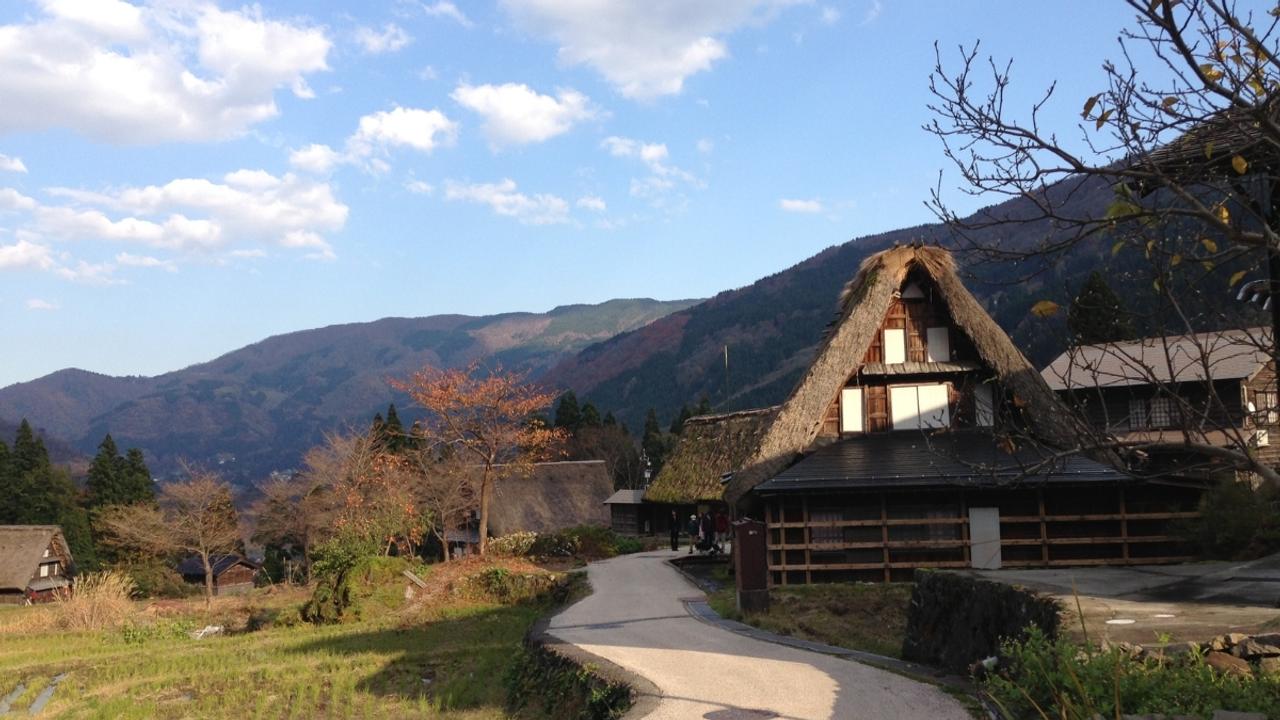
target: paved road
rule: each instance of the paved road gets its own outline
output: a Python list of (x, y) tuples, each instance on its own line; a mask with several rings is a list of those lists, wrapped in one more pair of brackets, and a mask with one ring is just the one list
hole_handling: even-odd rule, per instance
[(588, 566), (593, 594), (552, 619), (549, 629), (551, 634), (640, 675), (657, 685), (663, 697), (648, 719), (731, 720), (754, 718), (869, 720), (969, 720), (964, 707), (940, 689), (858, 663), (748, 638), (701, 622), (688, 615), (680, 599), (703, 594), (663, 561), (675, 553), (661, 551), (617, 558)]

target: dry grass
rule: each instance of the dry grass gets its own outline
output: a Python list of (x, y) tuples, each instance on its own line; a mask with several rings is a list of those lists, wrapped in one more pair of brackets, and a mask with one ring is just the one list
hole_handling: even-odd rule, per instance
[(112, 571), (81, 575), (76, 579), (74, 590), (60, 594), (54, 602), (29, 612), (15, 613), (11, 622), (0, 625), (0, 633), (34, 633), (52, 631), (89, 631), (115, 629), (125, 624), (138, 610), (132, 598), (135, 593), (135, 583), (126, 573)]
[(735, 610), (734, 591), (731, 587), (708, 596), (712, 606), (719, 613), (775, 633), (896, 658), (900, 657), (912, 589), (910, 583), (834, 583), (804, 586), (776, 587), (770, 591), (771, 607), (767, 613), (742, 616)]

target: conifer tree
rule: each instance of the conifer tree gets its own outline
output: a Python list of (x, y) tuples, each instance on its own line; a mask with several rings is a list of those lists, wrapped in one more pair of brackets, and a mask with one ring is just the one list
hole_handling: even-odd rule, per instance
[(675, 435), (681, 435), (684, 424), (693, 414), (687, 405), (682, 405), (681, 411), (672, 423), (669, 432)]
[(141, 450), (137, 448), (130, 448), (125, 455), (124, 462), (127, 480), (126, 487), (130, 502), (149, 502), (155, 499), (155, 489), (151, 474)]
[(611, 427), (617, 425), (617, 420), (612, 411), (608, 411), (604, 417), (602, 423), (603, 426), (607, 427)]
[(700, 399), (698, 404), (693, 413), (694, 416), (710, 415), (713, 409), (708, 396), (704, 394)]
[(658, 420), (655, 409), (650, 408), (646, 414), (641, 445), (655, 476), (660, 469), (665, 458), (667, 443)]
[(383, 429), (386, 446), (389, 452), (396, 453), (404, 448), (406, 438), (404, 428), (399, 418), (394, 403), (389, 404)]
[(122, 460), (112, 436), (108, 433), (98, 446), (98, 452), (92, 461), (88, 471), (86, 485), (89, 495), (89, 505), (94, 508), (123, 502), (118, 498), (121, 480), (119, 473)]
[(1136, 334), (1130, 317), (1119, 298), (1099, 272), (1095, 270), (1089, 276), (1070, 306), (1067, 315), (1067, 323), (1076, 344), (1093, 344), (1114, 342), (1133, 338)]
[(588, 402), (582, 406), (581, 413), (580, 428), (596, 428), (602, 426), (602, 420), (596, 407), (592, 403)]
[(582, 424), (582, 415), (578, 400), (575, 393), (571, 390), (565, 392), (561, 397), (556, 409), (553, 423), (555, 427), (564, 429), (570, 432), (575, 432)]

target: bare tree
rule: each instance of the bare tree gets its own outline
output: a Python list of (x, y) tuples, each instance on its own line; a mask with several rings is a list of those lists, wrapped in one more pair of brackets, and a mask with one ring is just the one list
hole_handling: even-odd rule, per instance
[(158, 555), (192, 554), (199, 557), (204, 571), (204, 589), (207, 608), (213, 596), (213, 560), (216, 556), (236, 551), (242, 540), (242, 533), (230, 486), (212, 472), (188, 470), (190, 479), (161, 486), (156, 505), (144, 504), (111, 507), (104, 512), (103, 525), (118, 544)]
[(448, 540), (449, 531), (464, 528), (468, 514), (479, 506), (479, 474), (474, 467), (470, 467), (454, 453), (439, 453), (433, 447), (415, 450), (408, 458), (414, 472), (414, 494), (423, 516), (427, 518), (427, 525), (441, 546), (443, 559), (449, 561)]
[(255, 521), (255, 539), (261, 542), (293, 547), (302, 557), (303, 572), (307, 583), (311, 581), (312, 553), (317, 544), (332, 534), (333, 519), (336, 510), (332, 479), (321, 465), (328, 459), (326, 454), (313, 449), (305, 458), (306, 467), (304, 471), (287, 477), (274, 477), (259, 485), (261, 496), (254, 505), (252, 513)]
[[(1128, 344), (1101, 348), (1107, 362), (1155, 385), (1177, 417), (1177, 431), (1136, 438), (1118, 436), (1112, 423), (1102, 423), (1068, 451), (1116, 450), (1140, 468), (1148, 454), (1175, 451), (1196, 455), (1206, 463), (1255, 474), (1280, 485), (1280, 475), (1256, 453), (1254, 432), (1222, 420), (1229, 401), (1206, 379), (1204, 397), (1188, 398), (1178, 386), (1189, 374), (1211, 379), (1223, 356), (1212, 348), (1217, 336), (1198, 336), (1194, 331), (1238, 325), (1250, 312), (1223, 302), (1229, 294), (1272, 300), (1266, 330), (1234, 334), (1233, 339), (1274, 358), (1280, 318), (1280, 81), (1280, 11), (1242, 12), (1230, 0), (1126, 0), (1136, 19), (1120, 35), (1117, 61), (1103, 62), (1098, 93), (1078, 99), (1082, 122), (1069, 129), (1046, 125), (1046, 110), (1056, 99), (1052, 85), (1022, 114), (1011, 106), (1012, 64), (979, 58), (978, 47), (962, 48), (953, 67), (947, 68), (941, 51), (931, 81), (933, 119), (925, 128), (939, 138), (961, 179), (964, 194), (1022, 200), (1016, 213), (988, 209), (964, 218), (947, 206), (940, 183), (928, 204), (947, 225), (972, 266), (993, 261), (1022, 269), (1018, 280), (1029, 279), (1068, 257), (1086, 255), (1142, 267), (1144, 286), (1126, 288), (1126, 300), (1147, 309), (1143, 324), (1150, 334), (1162, 336), (1151, 353)], [(1058, 313), (1058, 304), (1046, 298), (1031, 308), (1037, 316), (1048, 318)], [(1011, 244), (1007, 238), (1015, 231), (1040, 235), (1037, 241)], [(1083, 199), (1103, 195), (1105, 209)]]
[(564, 439), (564, 433), (536, 419), (536, 414), (550, 407), (556, 395), (527, 383), (525, 374), (484, 368), (477, 362), (461, 369), (424, 368), (405, 379), (389, 381), (393, 387), (406, 393), (429, 414), (421, 427), (424, 444), (442, 453), (456, 453), (460, 461), (474, 465), (479, 476), (479, 550), (482, 555), (486, 552), (489, 512), (494, 483), (502, 477), (527, 471), (529, 465), (546, 456), (552, 447)]

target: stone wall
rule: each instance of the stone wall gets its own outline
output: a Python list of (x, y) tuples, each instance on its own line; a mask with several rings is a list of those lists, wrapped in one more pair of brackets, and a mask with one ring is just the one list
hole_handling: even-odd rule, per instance
[(917, 570), (903, 648), (903, 659), (966, 674), (973, 663), (997, 654), (1002, 641), (1008, 638), (1021, 638), (1027, 625), (1036, 625), (1050, 638), (1056, 637), (1060, 622), (1058, 601), (1030, 591), (957, 573), (932, 570)]

